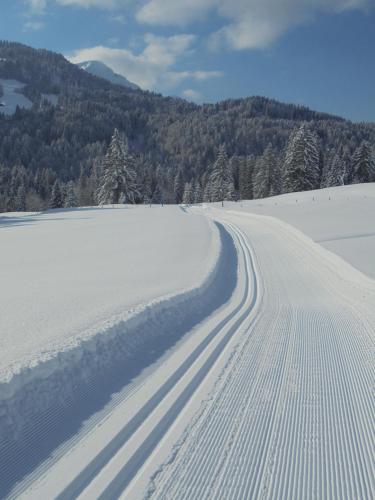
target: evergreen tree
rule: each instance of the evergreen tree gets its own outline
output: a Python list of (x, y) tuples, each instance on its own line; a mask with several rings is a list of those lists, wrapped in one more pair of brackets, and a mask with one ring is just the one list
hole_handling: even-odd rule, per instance
[(225, 200), (232, 200), (233, 198), (234, 190), (233, 177), (232, 173), (224, 145), (222, 145), (219, 150), (216, 162), (215, 162), (213, 171), (211, 175), (211, 197), (212, 201), (221, 201), (223, 207)]
[(185, 183), (185, 185), (183, 197), (183, 202), (185, 205), (189, 205), (193, 203), (194, 203), (194, 195), (191, 183)]
[(174, 196), (176, 205), (181, 203), (183, 199), (184, 189), (184, 183), (183, 178), (182, 171), (183, 170), (179, 169), (175, 178), (174, 183)]
[(15, 209), (18, 211), (26, 211), (26, 190), (24, 184), (22, 183), (19, 187), (17, 191), (17, 194), (15, 200)]
[(111, 142), (104, 160), (103, 170), (103, 174), (98, 192), (98, 201), (100, 205), (106, 204), (129, 203), (135, 203), (138, 196), (140, 196), (138, 191), (134, 160), (133, 156), (129, 153), (127, 145), (120, 136), (119, 131), (115, 129)]
[(284, 173), (283, 184), (284, 192), (291, 192), (311, 190), (319, 187), (320, 167), (320, 161), (317, 135), (309, 129), (305, 123), (291, 135), (287, 148), (284, 166)]
[(282, 175), (280, 163), (280, 161), (275, 155), (275, 161), (272, 172), (271, 173), (270, 192), (270, 196), (274, 196), (278, 195), (282, 193)]
[(164, 203), (164, 197), (163, 192), (159, 184), (158, 182), (153, 193), (152, 198), (152, 200), (154, 203), (161, 204), (163, 207)]
[(50, 201), (50, 203), (49, 207), (53, 209), (62, 208), (64, 204), (64, 202), (61, 188), (60, 183), (57, 179), (53, 186)]
[(66, 186), (66, 192), (64, 206), (66, 208), (70, 208), (77, 207), (78, 205), (78, 199), (75, 190), (74, 182), (73, 181), (69, 181)]
[(371, 182), (374, 178), (374, 167), (371, 149), (369, 144), (364, 140), (354, 153), (352, 162), (353, 170), (353, 183), (364, 183)]
[(275, 154), (271, 144), (269, 144), (264, 152), (262, 156), (258, 161), (256, 167), (256, 172), (254, 178), (253, 189), (255, 198), (262, 198), (270, 196), (277, 193), (273, 191), (277, 191), (276, 182), (277, 181), (276, 177), (277, 162)]
[(340, 186), (344, 185), (344, 180), (346, 173), (345, 168), (345, 164), (342, 159), (338, 154), (335, 154), (327, 172), (326, 185), (325, 187), (329, 187)]
[(212, 188), (211, 181), (212, 180), (208, 179), (203, 193), (203, 201), (207, 203), (211, 202), (212, 201), (212, 197), (211, 192), (212, 194)]
[(194, 196), (194, 203), (197, 204), (201, 204), (203, 200), (203, 196), (201, 184), (198, 180), (195, 185)]
[(253, 174), (255, 166), (255, 157), (243, 157), (240, 162), (239, 171), (239, 182), (240, 198), (244, 200), (249, 200), (253, 199)]

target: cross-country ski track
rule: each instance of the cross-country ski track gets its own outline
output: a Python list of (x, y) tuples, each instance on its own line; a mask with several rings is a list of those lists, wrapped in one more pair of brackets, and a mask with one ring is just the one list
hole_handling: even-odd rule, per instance
[(186, 218), (201, 213), (223, 225), (233, 238), (238, 254), (237, 284), (229, 301), (197, 325), (160, 365), (123, 399), (118, 401), (92, 428), (69, 446), (54, 460), (46, 461), (9, 495), (27, 499), (115, 498), (196, 499), (304, 498), (371, 499), (375, 497), (374, 451), (375, 447), (374, 361), (375, 319), (375, 282), (289, 225), (274, 218), (207, 207), (187, 209)]

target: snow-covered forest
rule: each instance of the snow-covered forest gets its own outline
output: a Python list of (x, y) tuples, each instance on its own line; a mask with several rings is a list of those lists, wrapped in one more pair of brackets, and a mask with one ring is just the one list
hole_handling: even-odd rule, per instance
[(86, 73), (67, 61), (61, 56), (45, 50), (35, 50), (19, 44), (1, 42), (0, 47), (0, 78), (27, 82), (21, 92), (34, 103), (31, 109), (18, 108), (12, 116), (0, 115), (0, 211), (29, 210), (61, 207), (95, 205), (103, 202), (100, 192), (104, 182), (108, 182), (108, 157), (111, 153), (111, 140), (116, 128), (126, 151), (125, 172), (131, 172), (132, 196), (126, 199), (126, 190), (116, 199), (136, 203), (195, 203), (225, 199), (253, 199), (281, 193), (363, 182), (374, 180), (375, 125), (369, 124), (355, 124), (337, 117), (311, 111), (303, 107), (285, 104), (259, 97), (227, 101), (212, 105), (198, 106), (176, 98), (165, 98), (156, 94), (116, 86)]

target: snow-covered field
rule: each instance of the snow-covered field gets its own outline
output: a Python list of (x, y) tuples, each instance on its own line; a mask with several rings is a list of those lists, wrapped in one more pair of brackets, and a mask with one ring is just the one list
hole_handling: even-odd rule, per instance
[(225, 204), (236, 210), (245, 210), (256, 214), (273, 216), (291, 224), (302, 231), (315, 241), (319, 243), (329, 250), (339, 255), (364, 273), (375, 279), (375, 183), (346, 186), (299, 193), (294, 193), (265, 199)]
[[(61, 211), (0, 222), (0, 238), (10, 269), (4, 265), (8, 294), (4, 292), (18, 348), (7, 346), (8, 368), (12, 359), (37, 358), (40, 370), (24, 371), (13, 394), (2, 385), (0, 453), (0, 497), (41, 498), (164, 498), (210, 499), (275, 498), (352, 498), (371, 499), (375, 497), (374, 428), (375, 281), (353, 267), (355, 254), (349, 252), (348, 262), (325, 248), (329, 238), (343, 243), (333, 250), (343, 257), (346, 239), (355, 237), (364, 255), (370, 255), (374, 228), (371, 216), (374, 199), (374, 184), (326, 190), (315, 193), (292, 195), (253, 202), (180, 209), (176, 207)], [(41, 363), (40, 330), (53, 363)], [(28, 329), (32, 321), (40, 321), (29, 342)], [(123, 312), (134, 309), (139, 312), (133, 321)], [(49, 317), (48, 329), (39, 329)], [(29, 297), (35, 289), (38, 293), (34, 301)], [(47, 397), (52, 390), (56, 402)], [(156, 301), (161, 295), (170, 299)]]
[(6, 380), (26, 366), (38, 364), (41, 356), (45, 359), (93, 335), (126, 318), (153, 300), (194, 288), (204, 281), (214, 266), (218, 251), (217, 237), (204, 217), (189, 217), (179, 208), (114, 208), (53, 211), (44, 214), (20, 216), (16, 214), (0, 216), (0, 242), (2, 257), (0, 265), (2, 282), (8, 284), (0, 289), (0, 300), (2, 307), (0, 348), (2, 353), (0, 361), (0, 382)]
[(0, 97), (0, 103), (3, 103), (5, 105), (0, 107), (0, 113), (7, 115), (11, 115), (15, 113), (17, 106), (28, 109), (32, 106), (32, 102), (19, 92), (18, 92), (26, 85), (16, 80), (12, 80), (0, 79), (0, 85), (3, 90), (3, 96)]

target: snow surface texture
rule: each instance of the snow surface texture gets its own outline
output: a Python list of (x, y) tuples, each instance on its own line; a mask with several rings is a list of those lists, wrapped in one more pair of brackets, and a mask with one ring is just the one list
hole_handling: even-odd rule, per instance
[[(8, 236), (17, 233), (16, 227), (8, 225), (36, 223), (38, 259), (29, 251), (29, 256), (37, 269), (39, 264), (53, 274), (38, 293), (42, 308), (46, 305), (43, 291), (54, 289), (56, 306), (64, 306), (67, 313), (65, 328), (71, 327), (71, 315), (78, 315), (79, 310), (71, 309), (70, 292), (81, 306), (90, 301), (91, 307), (81, 310), (85, 320), (96, 318), (94, 312), (109, 315), (116, 305), (123, 308), (123, 313), (112, 316), (110, 321), (95, 323), (95, 327), (71, 338), (73, 329), (59, 330), (36, 328), (34, 341), (39, 345), (40, 337), (47, 346), (43, 354), (33, 346), (33, 364), (23, 365), (0, 385), (0, 453), (6, 460), (0, 467), (0, 497), (57, 445), (72, 434), (92, 412), (105, 403), (109, 396), (164, 353), (186, 333), (229, 299), (236, 282), (236, 253), (231, 239), (223, 229), (214, 225), (201, 216), (189, 217), (179, 208), (102, 209), (86, 211), (54, 212), (42, 216), (7, 218)], [(96, 303), (96, 311), (91, 310), (96, 298), (89, 294), (96, 272), (102, 292)], [(70, 276), (68, 289), (61, 286), (55, 291), (54, 282), (61, 283), (62, 275), (55, 275), (62, 271)], [(43, 233), (53, 237), (54, 249), (46, 248)], [(84, 212), (92, 224), (91, 231), (80, 222)], [(110, 295), (110, 282), (119, 296), (115, 305), (111, 302), (116, 298)], [(53, 303), (49, 302), (45, 314), (54, 314)], [(62, 269), (56, 271), (56, 263), (63, 257)], [(8, 304), (14, 305), (19, 288)], [(20, 342), (25, 335), (14, 329)], [(90, 248), (95, 257), (95, 262), (90, 261)], [(30, 270), (30, 259), (22, 271)], [(141, 300), (143, 305), (128, 309)], [(147, 302), (152, 293), (158, 298)], [(48, 260), (48, 253), (53, 254), (53, 262)], [(5, 345), (11, 347), (11, 341), (9, 336)], [(57, 229), (46, 228), (48, 222)], [(23, 235), (26, 226), (17, 231)], [(108, 288), (102, 289), (108, 277)], [(62, 245), (64, 255), (58, 255)], [(80, 227), (71, 226), (74, 220)], [(72, 275), (70, 270), (77, 259)], [(13, 254), (16, 263), (19, 255)]]
[(292, 193), (259, 200), (245, 201), (237, 203), (226, 203), (226, 207), (238, 210), (243, 210), (262, 215), (271, 215), (291, 224), (302, 231), (312, 239), (343, 258), (362, 272), (375, 279), (375, 183), (368, 183), (297, 193)]
[(0, 97), (0, 102), (6, 105), (0, 107), (0, 114), (11, 115), (15, 113), (17, 106), (28, 109), (32, 107), (32, 102), (20, 93), (19, 92), (26, 85), (16, 80), (10, 80), (0, 79), (0, 85), (3, 90), (3, 96)]
[[(178, 214), (180, 232), (184, 233), (185, 225), (201, 220), (206, 232), (211, 224), (204, 225), (204, 216), (218, 224), (220, 239), (211, 245), (216, 251), (208, 276), (191, 290), (154, 304), (149, 310), (81, 343), (79, 348), (68, 350), (53, 358), (53, 370), (46, 369), (44, 378), (34, 379), (4, 400), (0, 410), (3, 433), (0, 469), (1, 495), (28, 499), (117, 498), (215, 499), (270, 498), (350, 498), (373, 499), (375, 495), (374, 461), (375, 429), (374, 425), (375, 281), (289, 224), (274, 217), (251, 214), (237, 203), (224, 209), (210, 206), (181, 210), (170, 208), (171, 213)], [(132, 386), (128, 370), (132, 359), (151, 370), (135, 379), (133, 388), (120, 397), (122, 385)], [(116, 380), (120, 384), (118, 397), (95, 414), (88, 401), (113, 394)], [(73, 439), (70, 416), (91, 416), (92, 425), (86, 433), (78, 425)], [(43, 443), (59, 436), (60, 447), (54, 452)], [(150, 354), (155, 350), (161, 354), (167, 352), (160, 364)], [(176, 342), (163, 342), (177, 330)], [(133, 213), (142, 213), (146, 208), (135, 208)], [(51, 393), (57, 402), (51, 406)], [(108, 364), (112, 368), (105, 379)]]
[(375, 441), (373, 388), (374, 384), (375, 300), (375, 283), (332, 254), (328, 253), (299, 232), (277, 219), (228, 212), (227, 216), (217, 214), (218, 220), (228, 220), (241, 228), (252, 243), (258, 262), (258, 279), (261, 284), (262, 296), (254, 324), (238, 335), (238, 343), (229, 361), (218, 375), (209, 397), (189, 422), (169, 457), (154, 475), (148, 490), (148, 497), (169, 499), (214, 498), (351, 498), (372, 499), (375, 491), (373, 452)]
[(0, 301), (2, 305), (0, 349), (2, 354), (0, 361), (0, 382), (6, 381), (26, 367), (33, 367), (43, 360), (49, 359), (62, 350), (77, 346), (81, 339), (87, 339), (132, 315), (151, 301), (196, 287), (205, 279), (213, 268), (218, 255), (218, 239), (203, 217), (188, 217), (177, 207), (87, 209), (66, 211), (52, 211), (48, 213), (21, 217), (16, 215), (0, 216), (0, 237), (2, 256), (0, 267), (2, 282), (8, 284), (0, 289)]
[(20, 496), (28, 500), (55, 497), (62, 499), (78, 498), (125, 499), (153, 498), (157, 499), (330, 498), (374, 499), (375, 489), (373, 454), (375, 441), (373, 388), (374, 384), (375, 308), (375, 282), (289, 225), (274, 218), (226, 210), (207, 208), (201, 211), (227, 227), (236, 241), (239, 259), (239, 270), (236, 289), (225, 306), (202, 322), (156, 371), (126, 400), (111, 409), (92, 431), (32, 480)]

